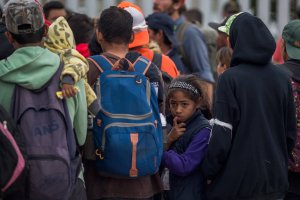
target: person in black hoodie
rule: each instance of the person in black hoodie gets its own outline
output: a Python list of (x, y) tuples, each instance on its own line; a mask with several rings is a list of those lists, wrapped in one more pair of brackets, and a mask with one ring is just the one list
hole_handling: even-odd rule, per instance
[[(300, 101), (299, 97), (300, 93), (299, 91), (300, 85), (300, 33), (299, 35), (300, 27), (300, 20), (291, 20), (284, 28), (282, 34), (283, 41), (282, 46), (282, 52), (284, 61), (284, 64), (278, 66), (286, 70), (288, 74), (291, 79), (294, 95), (295, 104), (296, 108), (296, 115), (297, 121), (300, 120)], [(300, 199), (300, 124), (297, 122), (297, 131), (296, 144), (293, 150), (292, 157), (289, 161), (289, 170), (288, 174), (289, 184), (289, 190), (285, 197), (285, 200), (293, 200)]]
[(206, 191), (208, 200), (269, 199), (283, 199), (284, 195), (288, 189), (288, 157), (294, 145), (295, 134), (296, 130), (295, 111), (292, 89), (288, 76), (282, 70), (271, 63), (271, 58), (275, 48), (275, 41), (265, 24), (258, 18), (248, 13), (239, 13), (230, 17), (224, 26), (218, 29), (224, 31), (229, 35), (229, 41), (233, 51), (230, 67), (220, 76), (217, 87), (214, 105), (213, 127), (206, 156), (202, 166), (203, 172), (210, 181)]

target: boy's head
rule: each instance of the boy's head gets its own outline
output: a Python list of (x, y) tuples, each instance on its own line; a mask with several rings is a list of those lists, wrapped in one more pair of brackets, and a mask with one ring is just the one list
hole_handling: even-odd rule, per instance
[(132, 30), (133, 19), (131, 15), (125, 10), (121, 8), (119, 8), (115, 6), (111, 6), (110, 8), (106, 9), (101, 13), (100, 18), (98, 22), (97, 34), (98, 40), (101, 44), (102, 46), (102, 41), (104, 41), (108, 43), (123, 44), (127, 44), (127, 45), (131, 42), (133, 33)]
[(231, 60), (232, 54), (232, 49), (228, 47), (222, 47), (217, 53), (216, 57), (217, 57), (218, 64), (217, 69), (217, 73), (219, 77), (223, 72), (229, 68)]
[(7, 31), (9, 32), (8, 37), (11, 43), (12, 38), (20, 44), (36, 43), (41, 42), (45, 32), (44, 23), (44, 19), (43, 12), (41, 6), (37, 1), (33, 0), (11, 0), (4, 6), (4, 14)]
[(177, 42), (174, 30), (175, 24), (171, 17), (164, 13), (159, 12), (155, 12), (147, 17), (146, 19), (147, 21), (150, 38), (159, 44), (164, 43), (164, 44), (170, 46), (174, 46), (173, 47), (177, 45)]
[(298, 19), (297, 19), (289, 22), (284, 28), (282, 33), (282, 37), (284, 41), (283, 46), (284, 47), (283, 52), (288, 55), (287, 56), (287, 58), (284, 54), (283, 56), (286, 61), (289, 58), (300, 60), (300, 38), (299, 34), (300, 28), (300, 20)]
[(46, 19), (50, 21), (51, 22), (55, 21), (58, 17), (62, 16), (66, 18), (67, 16), (67, 12), (63, 3), (59, 1), (50, 1), (46, 3), (45, 3), (43, 7), (43, 10), (45, 14)]

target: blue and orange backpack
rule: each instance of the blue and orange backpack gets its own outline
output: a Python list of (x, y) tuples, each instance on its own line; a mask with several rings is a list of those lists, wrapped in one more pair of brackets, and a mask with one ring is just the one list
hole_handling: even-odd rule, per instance
[[(162, 139), (162, 130), (159, 113), (157, 98), (155, 90), (145, 75), (151, 63), (145, 58), (141, 56), (132, 64), (128, 59), (122, 58), (128, 62), (128, 67), (120, 66), (122, 59), (113, 64), (104, 56), (97, 55), (89, 58), (98, 68), (101, 73), (99, 80), (99, 91), (96, 92), (100, 106), (100, 110), (95, 118), (94, 123), (93, 131), (96, 148), (96, 168), (100, 174), (104, 174), (110, 176), (130, 177), (131, 178), (155, 174), (159, 168), (162, 155), (163, 144)], [(94, 125), (100, 121), (102, 125)]]

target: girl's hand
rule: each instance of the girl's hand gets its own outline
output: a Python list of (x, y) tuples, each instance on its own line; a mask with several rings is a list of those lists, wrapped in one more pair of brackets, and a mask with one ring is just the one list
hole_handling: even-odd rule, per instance
[(183, 135), (186, 130), (185, 125), (187, 124), (183, 123), (179, 123), (177, 122), (178, 118), (176, 116), (173, 120), (173, 126), (170, 132), (167, 137), (167, 142), (169, 145), (173, 143), (175, 141), (181, 136)]
[(63, 84), (62, 87), (62, 94), (63, 98), (69, 98), (74, 96), (78, 93), (78, 89), (72, 85), (68, 84)]

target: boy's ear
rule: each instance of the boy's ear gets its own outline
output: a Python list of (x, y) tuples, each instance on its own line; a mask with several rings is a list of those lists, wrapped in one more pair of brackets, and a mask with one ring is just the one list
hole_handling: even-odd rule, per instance
[(229, 36), (227, 36), (227, 47), (231, 48), (232, 49)]
[(99, 44), (101, 44), (102, 40), (103, 42), (103, 37), (102, 33), (97, 30), (99, 29), (96, 29), (96, 37)]
[(134, 32), (132, 32), (130, 42), (131, 44), (134, 40), (135, 36), (134, 37)]
[(12, 45), (16, 42), (15, 41), (10, 32), (6, 31), (5, 34), (6, 37), (9, 43)]
[(158, 32), (158, 36), (161, 38), (165, 37), (164, 36), (163, 30), (161, 28)]
[(199, 97), (196, 104), (196, 108), (199, 109), (203, 106), (202, 103), (203, 102), (202, 99), (203, 101), (202, 97)]
[(47, 25), (44, 25), (44, 32), (43, 37), (47, 37), (48, 32), (49, 28)]

